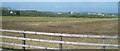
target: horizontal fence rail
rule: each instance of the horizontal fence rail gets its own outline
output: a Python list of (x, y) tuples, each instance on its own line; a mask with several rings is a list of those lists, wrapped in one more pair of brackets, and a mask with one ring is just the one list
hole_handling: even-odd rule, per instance
[(51, 40), (47, 40), (37, 39), (25, 38), (18, 37), (6, 36), (0, 36), (0, 38), (6, 38), (19, 40), (27, 40), (31, 41), (35, 42), (33, 41), (38, 42), (45, 42), (52, 43), (56, 43), (69, 44), (78, 45), (91, 46), (103, 46), (110, 47), (108, 46), (113, 47), (118, 47), (118, 45), (114, 44), (103, 44), (91, 43), (85, 43), (73, 42), (61, 41)]
[(16, 30), (12, 30), (0, 29), (1, 32), (10, 32), (19, 33), (32, 34), (45, 35), (60, 36), (69, 37), (74, 37), (87, 38), (111, 38), (115, 39), (120, 38), (120, 37), (116, 36), (104, 36), (92, 35), (83, 35), (71, 34), (67, 34), (55, 33), (51, 33), (39, 32), (27, 31)]
[(0, 44), (6, 45), (17, 46), (30, 48), (43, 49), (55, 49), (56, 50), (60, 48), (51, 48), (47, 47), (49, 48), (45, 47), (36, 46), (26, 45), (18, 44), (12, 43), (0, 42)]

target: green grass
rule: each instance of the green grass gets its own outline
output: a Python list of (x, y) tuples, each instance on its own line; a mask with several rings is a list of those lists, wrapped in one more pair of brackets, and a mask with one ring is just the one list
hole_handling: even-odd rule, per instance
[(102, 20), (113, 20), (118, 18), (70, 18), (64, 17), (66, 18), (60, 17), (25, 17), (11, 16), (3, 16), (2, 19), (2, 21), (89, 21)]

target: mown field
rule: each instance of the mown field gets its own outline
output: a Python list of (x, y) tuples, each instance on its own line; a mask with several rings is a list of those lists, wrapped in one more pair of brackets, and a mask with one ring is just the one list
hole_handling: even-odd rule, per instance
[[(5, 29), (20, 30), (33, 31), (46, 32), (59, 33), (76, 34), (94, 35), (102, 35), (117, 36), (118, 34), (118, 19), (116, 18), (68, 18), (52, 17), (23, 17), (11, 16), (13, 17), (9, 16), (3, 16), (2, 19), (2, 28)], [(63, 37), (63, 40), (66, 41), (76, 42), (91, 43), (102, 43), (103, 39), (97, 39), (91, 38), (93, 39), (87, 38), (75, 38)], [(65, 45), (64, 43), (63, 48), (74, 49), (99, 49), (103, 47), (87, 46), (71, 45)], [(35, 42), (27, 41), (26, 43), (30, 45), (42, 46), (47, 47), (58, 47), (59, 49), (59, 44), (47, 43)], [(52, 40), (60, 40), (60, 38), (58, 37), (53, 36), (37, 35), (27, 35), (28, 38), (33, 38)], [(114, 44), (118, 44), (118, 40), (116, 39), (105, 39), (105, 43)], [(14, 33), (3, 32), (2, 35), (17, 36), (19, 37), (24, 36), (22, 34)], [(3, 42), (7, 42), (22, 43), (22, 41), (18, 40), (7, 39), (3, 39)], [(6, 46), (4, 47), (18, 48), (20, 49), (21, 47)], [(105, 47), (108, 48), (114, 48), (112, 47)]]

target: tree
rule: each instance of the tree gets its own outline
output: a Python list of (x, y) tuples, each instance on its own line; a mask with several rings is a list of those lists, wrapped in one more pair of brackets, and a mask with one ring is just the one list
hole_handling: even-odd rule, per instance
[(2, 16), (9, 16), (9, 10), (7, 8), (3, 7), (2, 8)]

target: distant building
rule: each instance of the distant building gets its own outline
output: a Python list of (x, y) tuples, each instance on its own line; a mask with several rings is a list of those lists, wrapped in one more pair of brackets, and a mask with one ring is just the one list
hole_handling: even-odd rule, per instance
[(98, 13), (93, 12), (90, 14), (96, 15)]
[(102, 12), (102, 16), (105, 16), (104, 12), (103, 14)]
[(102, 15), (102, 13), (98, 13), (97, 15)]
[(56, 14), (63, 14), (59, 12), (59, 13)]
[(69, 14), (73, 14), (73, 12), (69, 12)]
[(9, 11), (9, 14), (12, 16), (17, 16), (15, 15), (19, 16), (20, 15), (20, 11)]
[(105, 16), (105, 14), (103, 13), (96, 13), (98, 14), (96, 15)]
[(112, 16), (115, 16), (113, 13)]
[(92, 13), (86, 13), (90, 15)]
[(10, 14), (13, 14), (13, 11), (10, 11)]

